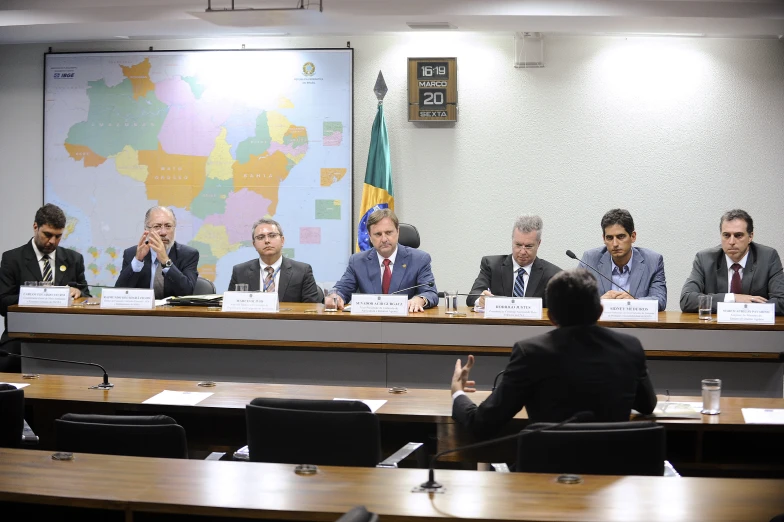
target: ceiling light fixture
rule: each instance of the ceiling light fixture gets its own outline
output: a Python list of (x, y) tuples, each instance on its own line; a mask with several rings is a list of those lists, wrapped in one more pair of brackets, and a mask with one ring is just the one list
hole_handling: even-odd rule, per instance
[[(311, 3), (316, 4), (316, 0), (296, 0), (296, 7), (278, 7), (256, 8), (235, 8), (235, 0), (231, 0), (231, 4), (229, 8), (212, 9), (212, 0), (207, 0), (207, 6), (206, 13), (235, 12), (271, 11), (284, 11), (305, 10), (310, 9)], [(319, 12), (323, 12), (323, 0), (317, 0)]]
[(434, 30), (449, 30), (458, 29), (458, 27), (453, 25), (448, 22), (406, 22), (408, 27), (414, 30), (425, 30), (429, 31)]

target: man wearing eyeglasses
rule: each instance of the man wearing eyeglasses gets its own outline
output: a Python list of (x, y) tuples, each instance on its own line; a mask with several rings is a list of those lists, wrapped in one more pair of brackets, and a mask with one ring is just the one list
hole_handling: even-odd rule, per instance
[(281, 225), (273, 219), (265, 218), (256, 221), (251, 228), (253, 244), (259, 254), (258, 258), (234, 266), (228, 290), (233, 292), (236, 284), (247, 284), (249, 291), (278, 292), (279, 302), (294, 302), (315, 303), (323, 301), (323, 296), (314, 279), (312, 268), (309, 264), (293, 260), (282, 256), (282, 251), (285, 241)]
[(538, 249), (541, 243), (541, 236), (543, 225), (542, 219), (536, 215), (525, 214), (519, 217), (514, 224), (512, 236), (512, 253), (507, 255), (483, 256), (480, 265), (480, 271), (466, 300), (467, 306), (484, 307), (484, 296), (529, 297), (538, 297), (543, 299), (543, 306), (546, 307), (545, 290), (550, 279), (563, 269), (549, 262), (537, 257)]
[(152, 288), (157, 300), (172, 296), (192, 295), (198, 276), (197, 267), (200, 253), (194, 248), (175, 242), (176, 218), (172, 210), (162, 206), (154, 206), (145, 213), (145, 229), (137, 245), (124, 250), (122, 270), (114, 287), (129, 288)]

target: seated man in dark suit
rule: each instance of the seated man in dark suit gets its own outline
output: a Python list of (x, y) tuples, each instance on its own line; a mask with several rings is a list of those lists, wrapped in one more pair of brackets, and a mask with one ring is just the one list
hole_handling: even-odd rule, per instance
[(194, 248), (175, 242), (176, 216), (168, 207), (156, 206), (149, 209), (145, 215), (145, 230), (141, 236), (138, 245), (125, 250), (123, 254), (123, 264), (121, 272), (114, 287), (127, 288), (150, 288), (154, 290), (156, 300), (172, 296), (191, 295), (198, 277), (197, 269), (200, 253)]
[[(7, 308), (18, 303), (20, 286), (29, 281), (47, 281), (56, 286), (70, 286), (70, 293), (74, 299), (83, 296), (89, 297), (88, 286), (85, 277), (85, 268), (83, 256), (77, 252), (59, 246), (66, 224), (66, 216), (60, 208), (51, 204), (46, 204), (36, 211), (33, 227), (34, 234), (32, 240), (19, 247), (3, 253), (0, 265), (0, 312), (6, 319), (7, 330)], [(0, 371), (19, 372), (21, 367), (17, 358), (6, 358), (0, 362)], [(3, 348), (14, 353), (20, 353), (20, 343), (13, 342)], [(2, 341), (9, 339), (6, 330), (2, 336)]]
[(715, 313), (719, 302), (758, 303), (775, 302), (775, 315), (784, 315), (784, 274), (780, 257), (776, 249), (753, 242), (754, 230), (752, 217), (744, 210), (736, 209), (723, 214), (720, 221), (721, 245), (698, 252), (695, 257), (692, 270), (683, 287), (680, 298), (680, 304), (682, 312), (698, 312), (698, 296), (707, 294), (712, 296), (712, 308)]
[(468, 379), (475, 358), (470, 354), (465, 367), (457, 360), (452, 380), (453, 408), (452, 418), (479, 437), (493, 436), (525, 406), (531, 422), (560, 422), (581, 411), (592, 411), (596, 422), (628, 421), (632, 408), (647, 415), (653, 411), (657, 400), (648, 372), (644, 350), (638, 338), (596, 325), (602, 311), (595, 278), (585, 268), (562, 271), (551, 279), (547, 289), (549, 319), (557, 327), (548, 333), (517, 342), (499, 385), (483, 403), (477, 407), (466, 394), (475, 391), (475, 382)]
[(531, 297), (543, 298), (543, 307), (547, 306), (545, 298), (545, 289), (551, 277), (562, 270), (558, 266), (537, 257), (538, 249), (541, 243), (541, 235), (543, 226), (542, 219), (535, 215), (523, 215), (516, 220), (512, 235), (512, 254), (506, 255), (483, 256), (480, 265), (480, 272), (475, 281), (466, 302), (467, 306), (484, 306), (484, 296)]
[(323, 301), (323, 297), (314, 279), (312, 268), (309, 264), (282, 257), (282, 250), (285, 240), (280, 224), (272, 219), (263, 218), (256, 221), (252, 227), (252, 236), (253, 244), (259, 254), (258, 258), (234, 266), (228, 290), (233, 292), (236, 284), (248, 284), (249, 291), (278, 292), (279, 302), (298, 302), (315, 303)]
[(408, 305), (408, 312), (419, 312), (438, 304), (438, 297), (432, 272), (430, 255), (420, 250), (398, 244), (399, 232), (399, 221), (392, 209), (384, 208), (371, 213), (367, 221), (367, 227), (372, 249), (351, 256), (346, 270), (340, 281), (335, 286), (334, 291), (337, 295), (337, 308), (343, 309), (344, 303), (350, 301), (352, 293), (373, 294), (390, 294), (405, 289), (409, 298)]

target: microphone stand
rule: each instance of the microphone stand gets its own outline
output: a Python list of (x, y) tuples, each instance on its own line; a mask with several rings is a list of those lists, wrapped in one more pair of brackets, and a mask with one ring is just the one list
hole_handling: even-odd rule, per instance
[(603, 274), (597, 269), (581, 260), (579, 260), (575, 254), (571, 250), (567, 250), (566, 255), (571, 258), (578, 261), (581, 264), (589, 268), (603, 278), (611, 283), (611, 290), (612, 286), (616, 286), (628, 294), (634, 299), (636, 299), (636, 297), (630, 293), (630, 291), (621, 287), (615, 283), (609, 278)]
[(110, 383), (109, 380), (108, 375), (104, 367), (96, 363), (83, 362), (41, 357), (17, 354), (9, 352), (4, 350), (0, 350), (0, 356), (10, 357), (25, 358), (29, 359), (56, 362), (92, 366), (100, 368), (103, 372), (103, 381), (101, 384), (89, 387), (89, 389), (98, 389), (107, 390), (113, 388), (114, 384)]

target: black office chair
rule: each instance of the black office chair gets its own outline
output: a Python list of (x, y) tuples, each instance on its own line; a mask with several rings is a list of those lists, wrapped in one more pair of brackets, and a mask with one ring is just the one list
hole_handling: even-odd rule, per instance
[(193, 295), (212, 295), (216, 294), (216, 289), (213, 282), (205, 278), (198, 276), (193, 290)]
[(164, 415), (148, 416), (125, 416), (78, 414), (66, 414), (55, 421), (56, 447), (58, 451), (120, 455), (188, 459), (186, 431), (170, 417)]
[(250, 461), (322, 465), (396, 467), (399, 462), (421, 447), (421, 443), (409, 443), (381, 463), (381, 445), (379, 420), (366, 404), (359, 401), (347, 401), (257, 398), (245, 407), (248, 437), (248, 455)]
[(0, 384), (0, 447), (16, 448), (22, 445), (24, 426), (24, 391), (9, 384)]
[(399, 223), (399, 234), (398, 243), (413, 248), (419, 248), (420, 244), (420, 236), (416, 227), (412, 225), (404, 223)]
[(347, 512), (339, 518), (338, 518), (336, 522), (378, 522), (378, 515), (372, 512), (367, 511), (366, 506), (357, 506)]
[(549, 424), (543, 423), (530, 424), (519, 437), (516, 472), (554, 473), (661, 476), (665, 474), (665, 435), (663, 427), (651, 421), (635, 421), (631, 422), (589, 423), (568, 424), (554, 430), (548, 430), (521, 436), (528, 432)]

